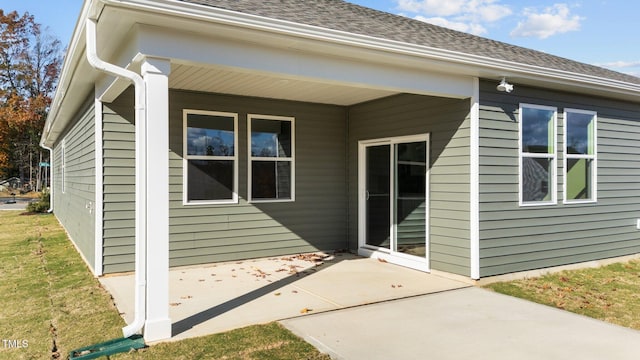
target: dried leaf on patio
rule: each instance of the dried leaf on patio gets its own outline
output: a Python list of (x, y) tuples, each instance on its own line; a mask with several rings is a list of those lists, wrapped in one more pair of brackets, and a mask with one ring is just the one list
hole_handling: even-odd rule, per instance
[(178, 306), (182, 304), (179, 302), (174, 302), (169, 304), (171, 306)]
[(387, 263), (387, 261), (386, 260), (382, 258), (378, 258), (378, 261), (382, 263)]
[(183, 296), (179, 298), (181, 299), (190, 299), (194, 297), (190, 295), (186, 295), (188, 296)]
[(300, 310), (300, 311), (301, 314), (305, 314), (309, 312), (313, 311), (313, 309), (308, 308), (304, 308)]
[(276, 296), (280, 296), (282, 294), (279, 292), (273, 294)]

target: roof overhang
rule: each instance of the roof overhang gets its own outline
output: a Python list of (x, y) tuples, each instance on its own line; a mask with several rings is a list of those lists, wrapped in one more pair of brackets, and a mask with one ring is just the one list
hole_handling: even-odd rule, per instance
[[(365, 99), (386, 96), (395, 92), (408, 92), (457, 97), (471, 96), (473, 78), (497, 79), (507, 76), (511, 83), (535, 86), (637, 102), (640, 98), (640, 85), (620, 81), (434, 48), (339, 31), (173, 0), (85, 0), (64, 62), (60, 80), (40, 143), (50, 146), (55, 142), (87, 97), (95, 90), (104, 101), (110, 101), (129, 85), (125, 82), (106, 77), (91, 68), (85, 58), (85, 20), (89, 17), (98, 18), (98, 50), (101, 57), (121, 66), (135, 69), (143, 55), (169, 58), (179, 71), (195, 67), (215, 66), (215, 70), (238, 79), (249, 76), (268, 78), (264, 83), (278, 81), (284, 87), (293, 84), (317, 84), (316, 97), (321, 91), (330, 94), (345, 86), (353, 90), (353, 102)], [(332, 102), (309, 96), (292, 100)], [(174, 78), (170, 86), (188, 88), (190, 84), (176, 85), (181, 80)], [(257, 56), (270, 56), (263, 59)]]

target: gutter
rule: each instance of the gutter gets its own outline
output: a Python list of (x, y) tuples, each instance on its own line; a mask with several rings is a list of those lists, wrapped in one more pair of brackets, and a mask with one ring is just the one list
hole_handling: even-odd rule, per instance
[(97, 16), (91, 16), (86, 18), (86, 54), (89, 64), (95, 69), (116, 77), (124, 78), (132, 82), (135, 88), (135, 131), (136, 135), (135, 144), (135, 179), (136, 183), (135, 216), (136, 221), (135, 246), (135, 298), (134, 307), (135, 317), (133, 322), (122, 329), (124, 337), (127, 338), (141, 331), (146, 320), (146, 222), (146, 159), (144, 153), (146, 146), (146, 90), (143, 78), (136, 73), (104, 61), (97, 56)]

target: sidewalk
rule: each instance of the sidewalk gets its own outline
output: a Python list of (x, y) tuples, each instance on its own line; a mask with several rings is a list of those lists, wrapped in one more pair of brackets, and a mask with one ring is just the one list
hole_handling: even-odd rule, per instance
[(595, 360), (609, 359), (624, 360), (638, 359), (640, 355), (640, 332), (546, 306), (476, 288), (465, 288), (445, 292), (286, 320), (281, 323), (298, 335), (335, 359), (420, 359), (457, 360), (461, 359), (488, 360), (564, 360), (568, 359)]

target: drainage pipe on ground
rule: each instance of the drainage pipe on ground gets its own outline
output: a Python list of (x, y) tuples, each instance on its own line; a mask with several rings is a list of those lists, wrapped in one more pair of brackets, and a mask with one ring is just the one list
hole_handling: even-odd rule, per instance
[(135, 317), (132, 323), (123, 328), (124, 337), (127, 338), (142, 331), (146, 318), (146, 213), (146, 158), (145, 154), (146, 144), (146, 112), (145, 108), (146, 90), (143, 78), (136, 73), (126, 69), (104, 61), (100, 59), (97, 53), (97, 18), (87, 18), (86, 25), (86, 53), (89, 64), (96, 69), (116, 77), (127, 79), (133, 83), (135, 88), (135, 130), (136, 134), (135, 145), (135, 184), (136, 188), (135, 211), (136, 224), (135, 243)]

